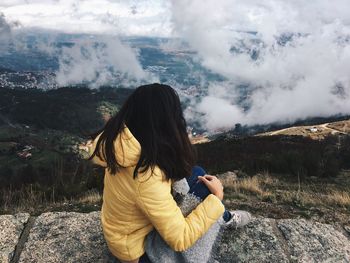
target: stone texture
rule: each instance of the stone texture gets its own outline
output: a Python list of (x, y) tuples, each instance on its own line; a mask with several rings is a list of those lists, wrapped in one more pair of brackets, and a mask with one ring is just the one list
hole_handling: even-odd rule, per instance
[(350, 262), (350, 240), (341, 232), (337, 230), (334, 226), (311, 221), (287, 219), (278, 221), (278, 227), (287, 241), (288, 247), (291, 255), (291, 259), (300, 262), (330, 262), (334, 263), (339, 262)]
[(20, 237), (25, 225), (29, 218), (29, 214), (24, 213), (20, 213), (15, 215), (0, 215), (0, 263), (10, 262), (14, 254), (15, 249)]
[[(345, 231), (339, 227), (298, 219), (277, 220), (259, 217), (255, 219), (243, 229), (228, 229), (222, 232), (222, 240), (214, 254), (215, 259), (219, 262), (257, 262), (261, 263), (266, 262), (350, 262), (350, 238)], [(31, 230), (27, 241), (20, 256), (19, 262), (65, 262), (92, 262), (116, 262), (109, 252), (103, 238), (99, 211), (85, 214), (79, 213), (56, 212), (43, 214), (37, 217)], [(2, 262), (8, 262), (14, 250), (16, 243), (23, 229), (23, 225), (28, 219), (28, 215), (0, 216), (1, 250)]]
[(30, 232), (28, 240), (21, 254), (19, 262), (27, 263), (34, 262), (60, 262), (64, 263), (73, 262), (77, 263), (80, 262), (111, 262), (111, 256), (103, 238), (100, 222), (100, 216), (99, 212), (94, 212), (85, 214), (72, 212), (56, 212), (54, 213), (45, 213), (39, 216), (36, 220), (33, 227)]
[(245, 227), (241, 229), (233, 230), (227, 230), (223, 233), (222, 242), (217, 252), (217, 261), (222, 262), (280, 262), (278, 263), (289, 262), (288, 258), (284, 251), (273, 226), (274, 223), (272, 219), (260, 218), (254, 220)]
[(349, 236), (350, 234), (350, 226), (344, 226), (344, 230), (348, 233)]

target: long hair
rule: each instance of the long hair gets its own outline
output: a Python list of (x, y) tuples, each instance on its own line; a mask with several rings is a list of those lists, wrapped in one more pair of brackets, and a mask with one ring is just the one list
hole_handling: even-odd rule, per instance
[[(195, 161), (195, 151), (189, 140), (186, 127), (186, 124), (178, 95), (174, 89), (167, 85), (157, 84), (139, 86), (128, 98), (118, 113), (107, 122), (103, 129), (96, 133), (93, 137), (101, 133), (101, 135), (97, 142), (96, 147), (90, 159), (96, 155), (100, 158), (106, 160), (107, 167), (113, 175), (123, 166), (118, 163), (115, 155), (116, 151), (114, 141), (118, 135), (123, 129), (125, 124), (140, 144), (141, 148), (140, 157), (134, 171), (134, 179), (139, 171), (143, 172), (150, 168), (152, 169), (157, 165), (165, 174), (167, 180), (171, 179), (178, 180), (191, 175), (191, 171)], [(99, 151), (101, 144), (104, 145), (101, 156)]]

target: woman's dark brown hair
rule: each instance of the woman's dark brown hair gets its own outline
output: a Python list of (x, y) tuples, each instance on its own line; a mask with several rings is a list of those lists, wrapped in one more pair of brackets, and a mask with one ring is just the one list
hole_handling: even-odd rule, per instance
[[(134, 179), (139, 171), (143, 172), (150, 168), (152, 169), (156, 165), (164, 172), (167, 179), (171, 179), (178, 180), (191, 175), (191, 171), (195, 161), (195, 152), (189, 140), (186, 128), (186, 124), (178, 95), (174, 89), (167, 85), (157, 84), (139, 86), (130, 96), (126, 101), (118, 113), (114, 116), (106, 123), (105, 127), (94, 135), (95, 137), (102, 132), (94, 152), (90, 159), (95, 155), (102, 159), (106, 160), (108, 168), (113, 175), (122, 167), (117, 161), (115, 155), (116, 150), (113, 142), (122, 130), (125, 124), (141, 145), (141, 151), (139, 160), (134, 171)], [(101, 156), (98, 150), (101, 144), (105, 146)]]

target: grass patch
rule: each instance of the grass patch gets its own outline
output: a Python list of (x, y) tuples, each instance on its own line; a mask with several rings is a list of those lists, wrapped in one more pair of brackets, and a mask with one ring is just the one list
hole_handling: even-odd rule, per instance
[(343, 171), (337, 178), (329, 179), (322, 178), (302, 179), (289, 176), (274, 174), (270, 174), (266, 172), (249, 177), (239, 177), (231, 183), (225, 183), (228, 181), (223, 180), (225, 191), (225, 203), (229, 209), (240, 209), (243, 204), (248, 207), (247, 210), (265, 216), (280, 218), (300, 217), (309, 218), (313, 218), (322, 221), (331, 222), (333, 221), (346, 222), (350, 215), (350, 171)]
[(226, 187), (233, 190), (233, 193), (238, 194), (248, 194), (257, 196), (261, 198), (265, 198), (272, 195), (273, 194), (269, 191), (268, 191), (266, 186), (268, 186), (274, 183), (276, 181), (269, 174), (265, 173), (266, 174), (260, 174), (250, 177), (243, 178), (238, 180), (231, 181), (225, 180), (223, 182), (224, 187)]
[(94, 189), (86, 192), (83, 196), (79, 198), (79, 202), (82, 203), (94, 204), (98, 203), (102, 201), (102, 197), (100, 193), (96, 190)]
[(327, 200), (330, 205), (334, 204), (340, 206), (349, 207), (350, 209), (350, 196), (349, 192), (333, 192), (327, 196)]
[(38, 214), (49, 211), (68, 211), (87, 212), (97, 210), (99, 210), (102, 203), (102, 196), (97, 189), (88, 190), (82, 195), (69, 198), (58, 196), (56, 188), (49, 188), (45, 191), (35, 185), (27, 185), (17, 189), (9, 189), (1, 191), (0, 214), (12, 214), (20, 212), (27, 212), (33, 214)]
[(281, 201), (288, 204), (294, 204), (299, 206), (318, 207), (326, 207), (324, 206), (332, 207), (336, 206), (341, 208), (345, 208), (350, 207), (350, 197), (349, 193), (341, 191), (336, 191), (334, 190), (328, 193), (312, 192), (303, 191), (299, 193), (293, 192), (284, 192), (281, 196)]

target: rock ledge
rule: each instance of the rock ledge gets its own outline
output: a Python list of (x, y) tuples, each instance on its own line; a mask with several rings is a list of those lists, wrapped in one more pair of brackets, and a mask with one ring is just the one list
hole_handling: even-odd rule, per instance
[[(226, 230), (223, 234), (221, 243), (215, 257), (218, 262), (346, 262), (350, 262), (350, 237), (346, 230), (330, 225), (299, 219), (292, 219), (276, 220), (262, 217), (255, 219), (243, 229), (235, 230)], [(19, 262), (95, 262), (115, 262), (107, 248), (102, 233), (99, 212), (84, 213), (66, 212), (43, 213), (36, 218), (30, 230), (29, 236), (23, 247), (19, 247)], [(22, 233), (29, 218), (29, 214), (18, 214), (14, 215), (0, 215), (0, 262), (9, 262), (18, 261), (13, 259), (14, 254)]]

